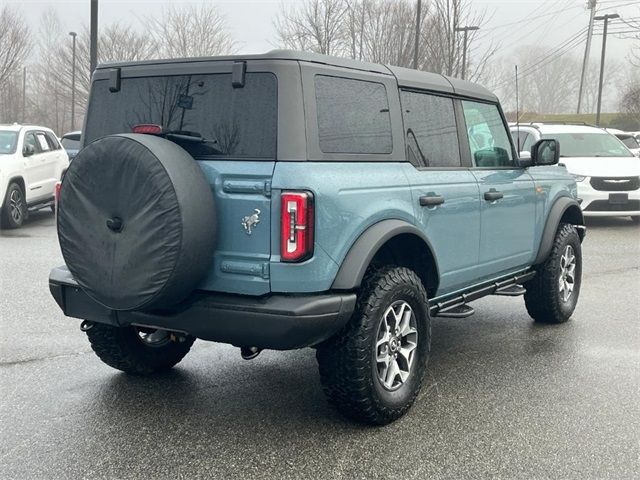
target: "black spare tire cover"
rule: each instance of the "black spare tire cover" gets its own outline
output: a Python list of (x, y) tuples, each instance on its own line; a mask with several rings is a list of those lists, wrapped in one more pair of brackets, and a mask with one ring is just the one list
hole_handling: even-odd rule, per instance
[(75, 280), (92, 299), (113, 310), (146, 310), (166, 307), (185, 299), (201, 280), (212, 263), (216, 222), (212, 190), (197, 162), (183, 149), (171, 141), (156, 136), (137, 134), (123, 134), (103, 137), (86, 146), (70, 164), (61, 187), (57, 224), (59, 241), (64, 259)]

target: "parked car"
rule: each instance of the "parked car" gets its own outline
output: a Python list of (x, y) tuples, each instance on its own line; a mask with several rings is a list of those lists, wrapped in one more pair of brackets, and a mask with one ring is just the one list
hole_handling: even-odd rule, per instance
[(510, 127), (512, 133), (519, 143), (521, 151), (530, 152), (533, 144), (541, 139), (552, 138), (560, 141), (560, 161), (576, 179), (584, 216), (630, 216), (635, 223), (640, 223), (640, 162), (620, 140), (613, 135), (597, 127), (581, 125), (565, 125), (536, 123)]
[(621, 130), (609, 128), (604, 129), (609, 133), (613, 134), (632, 152), (635, 156), (640, 157), (640, 140), (631, 132), (625, 132)]
[(63, 135), (61, 139), (62, 146), (64, 147), (71, 161), (78, 154), (81, 138), (81, 131), (72, 131), (74, 132), (69, 132)]
[(94, 71), (81, 150), (63, 180), (57, 217), (58, 235), (66, 265), (52, 270), (49, 280), (52, 295), (67, 316), (79, 318), (95, 353), (108, 365), (132, 374), (150, 374), (173, 367), (185, 356), (196, 338), (236, 345), (247, 360), (265, 349), (316, 348), (321, 380), (329, 400), (343, 413), (362, 422), (385, 424), (405, 414), (420, 391), (430, 350), (432, 316), (460, 319), (475, 313), (469, 302), (488, 295), (523, 296), (527, 310), (536, 322), (559, 323), (567, 321), (576, 307), (581, 285), (581, 242), (585, 232), (574, 179), (565, 168), (557, 168), (558, 146), (554, 139), (541, 140), (532, 147), (531, 158), (519, 161), (497, 96), (478, 85), (436, 74), (308, 53), (276, 51), (261, 55), (108, 64)]
[(3, 228), (17, 228), (22, 225), (30, 210), (54, 207), (55, 184), (60, 181), (69, 164), (68, 157), (52, 131), (46, 127), (27, 125), (11, 124), (13, 125), (0, 125), (0, 200), (1, 198), (0, 220)]

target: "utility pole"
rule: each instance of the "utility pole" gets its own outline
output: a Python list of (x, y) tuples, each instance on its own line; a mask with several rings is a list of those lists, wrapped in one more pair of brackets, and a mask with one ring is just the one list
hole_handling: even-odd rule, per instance
[(417, 0), (416, 21), (415, 39), (414, 50), (413, 68), (418, 69), (419, 45), (420, 32), (421, 14), (421, 0)]
[(90, 76), (92, 75), (95, 69), (97, 64), (98, 32), (98, 0), (91, 0), (90, 21)]
[(68, 33), (72, 38), (72, 76), (71, 99), (71, 131), (75, 130), (75, 93), (76, 89), (75, 86), (76, 64), (76, 39), (77, 33), (72, 31)]
[(601, 105), (603, 82), (604, 73), (605, 57), (606, 48), (607, 32), (609, 18), (610, 19), (620, 18), (618, 14), (614, 13), (615, 14), (610, 14), (594, 17), (594, 20), (604, 20), (603, 36), (601, 58), (598, 92), (597, 103), (596, 122), (596, 126), (600, 126)]
[(588, 28), (586, 45), (585, 50), (582, 67), (581, 76), (578, 95), (577, 114), (579, 114), (581, 109), (582, 96), (588, 70), (588, 64), (591, 44), (596, 6), (597, 0), (588, 0), (588, 7), (590, 10), (590, 18)]
[(26, 66), (23, 67), (22, 96), (22, 123), (24, 124), (26, 120), (26, 74), (27, 70)]
[(455, 27), (454, 32), (464, 32), (463, 43), (463, 52), (462, 69), (461, 76), (462, 80), (465, 80), (466, 73), (467, 59), (467, 49), (468, 31), (474, 31), (480, 28), (477, 26), (466, 26), (462, 27)]
[(360, 30), (359, 49), (359, 60), (362, 60), (363, 52), (363, 40), (365, 17), (365, 0), (362, 0), (362, 14)]

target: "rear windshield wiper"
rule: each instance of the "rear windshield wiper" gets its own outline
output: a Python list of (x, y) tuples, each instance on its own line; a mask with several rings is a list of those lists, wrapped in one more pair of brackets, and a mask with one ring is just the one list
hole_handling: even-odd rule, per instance
[(218, 145), (218, 141), (215, 139), (207, 139), (197, 132), (181, 130), (170, 130), (168, 131), (164, 131), (159, 135), (168, 139), (177, 142), (175, 143), (186, 142), (192, 144), (202, 144), (204, 150), (210, 151), (214, 154), (222, 155), (224, 152), (214, 145)]

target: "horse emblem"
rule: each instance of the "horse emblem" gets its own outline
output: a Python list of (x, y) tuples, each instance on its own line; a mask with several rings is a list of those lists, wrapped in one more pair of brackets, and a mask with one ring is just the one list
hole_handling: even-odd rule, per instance
[(259, 216), (261, 212), (259, 209), (254, 209), (254, 213), (250, 215), (243, 217), (242, 221), (241, 223), (247, 235), (252, 235), (252, 228), (258, 225), (260, 221)]

